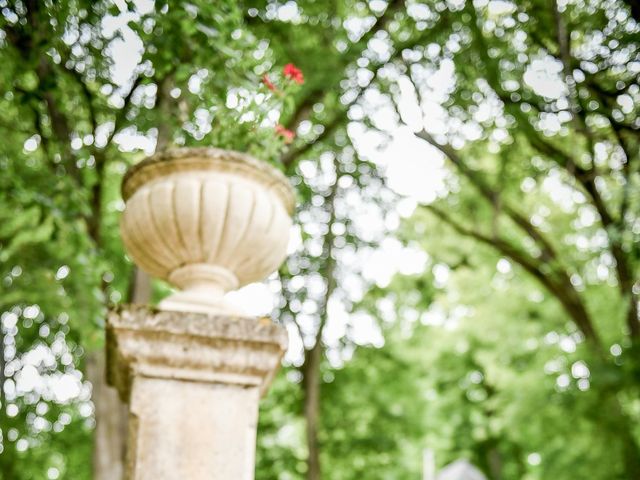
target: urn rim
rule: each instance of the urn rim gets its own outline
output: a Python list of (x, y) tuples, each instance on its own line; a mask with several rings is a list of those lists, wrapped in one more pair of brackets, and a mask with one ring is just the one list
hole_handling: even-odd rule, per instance
[(125, 202), (140, 188), (151, 181), (169, 174), (192, 170), (219, 171), (229, 173), (241, 173), (274, 191), (282, 201), (288, 213), (292, 215), (295, 208), (295, 191), (284, 174), (273, 166), (242, 152), (211, 147), (183, 147), (169, 149), (159, 152), (148, 157), (128, 169), (122, 181), (122, 196)]

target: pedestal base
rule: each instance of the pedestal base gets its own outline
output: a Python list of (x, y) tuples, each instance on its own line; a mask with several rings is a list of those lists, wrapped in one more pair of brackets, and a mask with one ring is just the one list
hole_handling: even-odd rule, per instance
[(287, 344), (286, 331), (265, 319), (160, 311), (131, 305), (109, 314), (107, 327), (108, 381), (117, 387), (122, 397), (130, 406), (130, 432), (128, 458), (128, 478), (132, 480), (173, 480), (177, 479), (202, 480), (251, 480), (254, 476), (255, 442), (259, 397), (266, 389), (277, 369)]

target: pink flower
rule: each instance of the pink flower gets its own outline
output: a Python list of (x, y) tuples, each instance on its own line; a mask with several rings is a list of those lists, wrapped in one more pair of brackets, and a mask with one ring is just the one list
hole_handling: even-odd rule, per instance
[(298, 84), (304, 84), (304, 77), (302, 71), (293, 64), (288, 62), (283, 68), (283, 75), (287, 78), (289, 78)]
[(295, 137), (295, 133), (292, 131), (286, 128), (283, 125), (280, 124), (276, 125), (275, 130), (276, 134), (284, 138), (284, 140), (286, 144), (290, 144), (293, 140)]

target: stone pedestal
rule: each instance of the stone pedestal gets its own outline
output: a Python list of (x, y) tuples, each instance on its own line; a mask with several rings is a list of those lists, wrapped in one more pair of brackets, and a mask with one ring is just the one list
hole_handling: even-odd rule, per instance
[(109, 314), (107, 326), (108, 379), (129, 405), (130, 417), (127, 478), (131, 480), (250, 480), (254, 478), (255, 445), (259, 398), (266, 389), (278, 368), (287, 344), (287, 337), (284, 329), (265, 319), (155, 310), (149, 307), (126, 306)]

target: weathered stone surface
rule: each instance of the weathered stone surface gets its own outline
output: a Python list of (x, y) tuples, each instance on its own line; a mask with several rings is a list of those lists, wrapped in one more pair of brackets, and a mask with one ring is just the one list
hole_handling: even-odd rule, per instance
[(294, 205), (294, 193), (286, 178), (274, 168), (241, 153), (211, 148), (179, 148), (154, 155), (131, 169), (123, 181), (123, 197), (126, 203), (121, 222), (122, 238), (129, 255), (144, 270), (183, 289), (160, 302), (159, 310), (138, 306), (127, 306), (111, 312), (107, 321), (108, 380), (129, 404), (128, 478), (132, 480), (251, 480), (253, 475), (258, 402), (278, 368), (287, 344), (286, 331), (267, 320), (244, 316), (223, 300), (224, 293), (248, 283), (261, 280), (278, 268), (285, 257)]
[(128, 477), (133, 480), (171, 480), (178, 479), (201, 480), (253, 479), (258, 402), (278, 368), (287, 344), (286, 330), (265, 319), (164, 311), (138, 306), (126, 306), (109, 313), (107, 324), (108, 378), (130, 405), (130, 437), (128, 457)]
[(436, 480), (486, 480), (486, 478), (479, 469), (466, 460), (458, 460), (443, 468), (439, 473)]
[(121, 223), (122, 238), (128, 252), (137, 265), (153, 276), (166, 280), (181, 290), (160, 303), (160, 309), (231, 314), (235, 310), (223, 301), (224, 293), (249, 283), (261, 280), (277, 269), (285, 258), (294, 206), (294, 193), (286, 178), (276, 168), (242, 153), (212, 148), (180, 148), (159, 153), (138, 164), (128, 172), (123, 183), (123, 194), (126, 204)]

